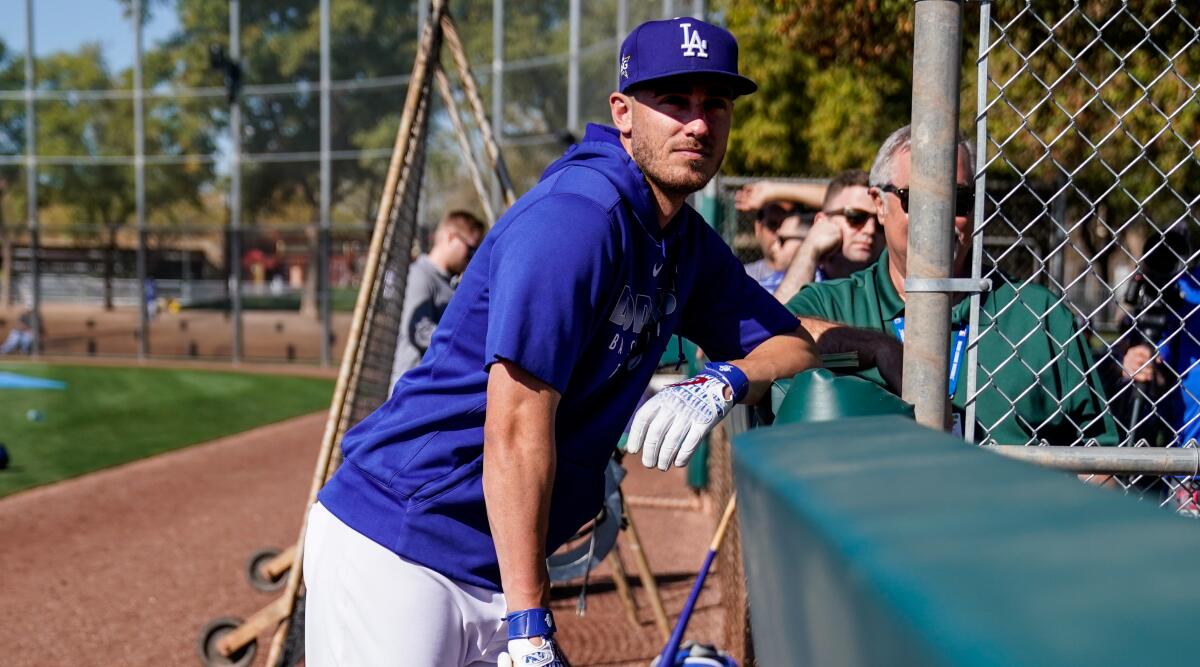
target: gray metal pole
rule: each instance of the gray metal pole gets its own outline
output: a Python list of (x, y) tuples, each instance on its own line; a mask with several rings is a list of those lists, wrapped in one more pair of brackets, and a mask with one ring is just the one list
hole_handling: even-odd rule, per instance
[[(979, 31), (979, 59), (977, 66), (976, 145), (975, 186), (976, 190), (973, 232), (972, 278), (979, 281), (982, 277), (983, 231), (986, 196), (987, 135), (986, 118), (988, 74), (987, 55), (990, 49), (990, 0), (985, 0), (980, 4)], [(970, 296), (969, 335), (967, 358), (967, 400), (964, 420), (963, 435), (966, 440), (971, 442), (975, 441), (976, 413), (975, 398), (978, 386), (978, 349), (981, 295), (976, 293)]]
[(145, 286), (147, 281), (145, 186), (145, 156), (143, 77), (143, 39), (142, 0), (133, 0), (132, 8), (135, 54), (133, 78), (135, 173), (135, 200), (137, 239), (136, 269), (139, 318), (138, 357), (143, 360), (149, 353), (149, 317)]
[[(324, 367), (331, 364), (331, 336), (332, 330), (331, 307), (331, 283), (329, 279), (332, 190), (331, 173), (331, 97), (330, 84), (331, 74), (330, 9), (329, 0), (320, 0), (320, 214), (317, 250), (317, 284), (321, 325), (320, 364)], [(423, 9), (426, 3), (420, 2)]]
[(706, 20), (706, 4), (705, 0), (693, 0), (692, 5), (693, 7), (692, 12), (692, 16), (701, 20)]
[(25, 81), (24, 89), (26, 120), (26, 172), (27, 222), (30, 239), (30, 309), (33, 315), (33, 355), (40, 354), (42, 347), (42, 331), (39, 254), (38, 188), (37, 129), (34, 96), (35, 73), (34, 66), (35, 61), (33, 0), (26, 0), (26, 56), (24, 69)]
[[(232, 286), (230, 291), (233, 329), (232, 360), (235, 364), (242, 360), (243, 352), (241, 247), (241, 142), (242, 118), (240, 100), (240, 94), (235, 94), (230, 110), (230, 130), (231, 146), (230, 169), (230, 255), (228, 259)], [(240, 67), (240, 0), (231, 0), (229, 6), (230, 56), (236, 67)]]
[(673, 18), (675, 15), (675, 6), (673, 0), (662, 0), (662, 18)]
[(618, 0), (617, 4), (616, 25), (616, 33), (618, 48), (627, 35), (629, 30), (628, 25), (628, 5), (627, 0)]
[(1079, 473), (1098, 474), (1134, 474), (1195, 476), (1200, 475), (1200, 449), (1192, 447), (1171, 447), (1167, 448), (1147, 447), (1111, 447), (1023, 446), (995, 445), (982, 448), (1006, 457), (1020, 460), (1046, 467)]
[(579, 135), (580, 77), (580, 0), (570, 0), (569, 7), (569, 47), (567, 124), (568, 128), (573, 134)]
[[(916, 2), (912, 101), (912, 165), (908, 239), (907, 280), (948, 280), (951, 276), (954, 230), (952, 225), (957, 156), (957, 126), (962, 17), (961, 3), (954, 0), (921, 0)], [(907, 292), (905, 309), (906, 323), (902, 397), (914, 406), (918, 423), (943, 430), (948, 424), (948, 364), (950, 292)]]
[[(503, 79), (504, 61), (504, 0), (493, 0), (492, 34), (493, 42), (492, 65), (492, 123), (497, 144), (503, 146), (505, 127), (503, 111), (504, 107)], [(493, 172), (491, 191), (493, 211), (503, 211), (506, 207), (503, 197), (503, 188), (498, 175)]]

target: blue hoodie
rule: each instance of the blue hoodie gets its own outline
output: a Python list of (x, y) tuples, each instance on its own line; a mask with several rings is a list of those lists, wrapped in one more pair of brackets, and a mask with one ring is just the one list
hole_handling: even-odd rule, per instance
[(561, 393), (555, 424), (557, 466), (552, 493), (546, 551), (552, 553), (601, 510), (604, 468), (674, 331), (697, 343), (712, 360), (740, 359), (769, 336), (797, 329), (797, 319), (747, 275), (724, 241), (687, 205), (661, 230), (645, 179), (611, 128), (589, 125), (583, 140), (547, 169), (539, 183), (500, 218), (469, 265), (421, 363), (400, 378), (387, 402), (344, 435), (344, 462), (320, 494), (320, 503), (353, 529), (399, 555), (461, 582), (500, 591), (500, 574), (489, 529), (482, 486), (483, 434), (489, 366), (498, 359), (511, 361)]

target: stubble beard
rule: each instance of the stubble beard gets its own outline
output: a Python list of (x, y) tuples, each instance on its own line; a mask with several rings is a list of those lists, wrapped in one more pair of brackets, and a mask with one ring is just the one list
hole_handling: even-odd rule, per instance
[[(689, 160), (679, 166), (667, 164), (669, 149), (664, 146), (655, 147), (642, 140), (635, 133), (631, 143), (633, 157), (647, 179), (659, 190), (669, 197), (685, 197), (705, 187), (720, 167), (721, 161), (712, 167), (711, 173), (707, 173), (704, 159)], [(662, 155), (657, 154), (662, 150)]]

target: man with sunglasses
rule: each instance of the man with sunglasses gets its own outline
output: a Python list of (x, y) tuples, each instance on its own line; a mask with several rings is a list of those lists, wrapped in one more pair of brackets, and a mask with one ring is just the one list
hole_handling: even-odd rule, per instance
[(418, 364), (431, 342), (434, 332), (454, 292), (453, 279), (462, 274), (486, 232), (486, 225), (472, 213), (456, 209), (445, 214), (433, 232), (433, 243), (428, 253), (420, 255), (411, 263), (408, 274), (390, 383), (393, 387), (401, 375)]
[[(847, 170), (832, 179), (826, 189), (822, 205), (807, 233), (798, 239), (802, 244), (792, 250), (786, 273), (774, 292), (777, 299), (785, 304), (804, 285), (829, 279), (843, 278), (871, 264), (879, 257), (884, 245), (882, 230), (876, 218), (876, 208), (868, 188), (868, 175), (860, 170)], [(782, 233), (778, 236), (784, 244), (790, 239)]]
[[(993, 290), (982, 296), (979, 321), (978, 376), (980, 390), (976, 402), (977, 438), (1018, 445), (1043, 440), (1055, 445), (1075, 445), (1093, 439), (1104, 445), (1116, 444), (1115, 426), (1105, 407), (1106, 399), (1089, 350), (1069, 310), (1051, 292), (1038, 285), (1013, 286), (1016, 281), (998, 280)], [(870, 173), (870, 192), (884, 230), (886, 250), (873, 265), (845, 279), (811, 284), (801, 289), (786, 305), (801, 317), (823, 352), (858, 350), (861, 359), (878, 367), (859, 372), (865, 378), (900, 389), (900, 357), (904, 328), (911, 163), (911, 130), (907, 125), (891, 134), (878, 152)], [(974, 199), (972, 145), (959, 140), (956, 200), (954, 226), (953, 276), (968, 276), (972, 244)], [(949, 390), (955, 427), (960, 429), (966, 403), (966, 350), (968, 338), (969, 299), (960, 294), (952, 309)]]

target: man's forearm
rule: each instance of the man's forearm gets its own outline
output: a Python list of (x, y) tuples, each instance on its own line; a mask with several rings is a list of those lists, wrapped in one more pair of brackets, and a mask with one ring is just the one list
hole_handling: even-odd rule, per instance
[(813, 339), (803, 327), (799, 327), (794, 333), (775, 336), (765, 341), (757, 347), (745, 358), (731, 362), (745, 373), (750, 382), (750, 389), (744, 403), (754, 403), (761, 399), (769, 389), (771, 383), (778, 379), (789, 378), (802, 371), (820, 366), (820, 359), (815, 350)]
[(857, 352), (860, 368), (876, 367), (889, 385), (896, 391), (901, 390), (901, 380), (903, 347), (895, 337), (880, 331), (853, 328), (840, 323), (812, 317), (799, 317), (803, 326), (816, 342), (816, 349), (819, 354), (829, 354), (849, 352)]
[(485, 428), (483, 486), (489, 523), (495, 545), (508, 610), (518, 610), (547, 606), (549, 599), (549, 582), (546, 567), (545, 541), (556, 462), (553, 427), (558, 394), (514, 365), (500, 362), (493, 365), (489, 378), (487, 418)]

